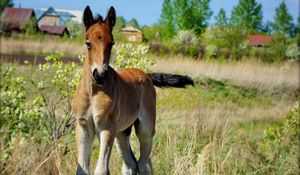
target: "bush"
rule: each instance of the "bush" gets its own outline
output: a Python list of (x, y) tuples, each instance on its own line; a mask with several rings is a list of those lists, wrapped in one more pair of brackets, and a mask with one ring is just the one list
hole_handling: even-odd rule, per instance
[[(278, 170), (278, 167), (281, 167), (278, 172), (279, 174), (283, 174), (289, 172), (293, 174), (292, 172), (299, 172), (298, 162), (297, 157), (299, 158), (299, 143), (300, 145), (299, 138), (300, 132), (299, 128), (300, 124), (300, 112), (299, 103), (297, 102), (289, 111), (285, 116), (284, 120), (278, 124), (274, 126), (270, 126), (265, 130), (263, 139), (258, 143), (258, 152), (260, 156), (268, 166), (271, 170), (273, 168)], [(284, 167), (289, 167), (288, 169), (284, 169)], [(298, 156), (292, 156), (297, 154)]]
[(206, 58), (217, 57), (230, 58), (234, 59), (238, 59), (247, 54), (249, 49), (249, 45), (246, 41), (246, 33), (241, 30), (237, 27), (227, 26), (229, 27), (213, 27), (205, 31), (202, 36), (202, 42), (205, 44), (206, 48)]
[(198, 54), (199, 50), (200, 43), (197, 37), (193, 31), (189, 30), (181, 30), (183, 31), (179, 31), (175, 37), (173, 39), (172, 48), (173, 52), (177, 54), (181, 54), (193, 57), (198, 57), (199, 53)]
[(292, 44), (288, 45), (285, 53), (286, 57), (291, 58), (289, 59), (293, 59), (299, 61), (300, 59), (300, 51), (299, 51), (300, 49), (297, 45), (297, 43), (290, 43)]
[[(47, 166), (46, 170), (38, 174), (48, 174), (61, 170), (62, 156), (66, 154), (69, 150), (70, 144), (74, 144), (74, 128), (75, 118), (71, 111), (71, 100), (82, 74), (82, 69), (77, 66), (74, 62), (64, 63), (61, 60), (62, 54), (53, 54), (45, 57), (46, 63), (36, 67), (29, 65), (22, 68), (27, 70), (27, 76), (21, 75), (14, 65), (0, 65), (0, 126), (0, 172), (6, 171), (8, 162), (15, 162), (19, 160), (12, 160), (12, 154), (17, 153), (19, 157), (24, 157), (27, 159), (17, 162), (22, 171), (18, 172), (22, 174), (28, 174), (33, 172), (32, 168), (43, 169), (41, 165), (52, 164)], [(114, 63), (114, 67), (118, 68), (123, 67), (136, 67), (144, 70), (148, 70), (148, 66), (154, 64), (154, 60), (152, 58), (145, 56), (149, 48), (143, 45), (122, 44), (116, 46), (115, 50), (117, 57)], [(26, 150), (34, 148), (35, 158), (30, 151), (20, 151)], [(82, 62), (85, 58), (81, 54), (79, 58)], [(33, 71), (39, 77), (31, 77)], [(18, 167), (13, 167), (15, 171)], [(70, 157), (74, 157), (73, 153)]]

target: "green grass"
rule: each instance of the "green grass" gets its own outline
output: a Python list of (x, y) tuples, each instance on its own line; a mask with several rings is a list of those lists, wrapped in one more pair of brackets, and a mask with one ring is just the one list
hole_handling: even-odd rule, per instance
[[(156, 88), (157, 92), (157, 113), (156, 134), (154, 137), (153, 148), (151, 156), (155, 174), (277, 174), (281, 174), (285, 172), (289, 174), (298, 174), (299, 170), (298, 163), (299, 151), (296, 144), (292, 144), (288, 147), (292, 151), (286, 151), (286, 154), (281, 157), (272, 159), (268, 159), (261, 151), (260, 145), (262, 145), (265, 132), (268, 127), (276, 127), (282, 120), (289, 108), (297, 101), (298, 93), (285, 89), (270, 91), (234, 85), (228, 81), (221, 81), (210, 78), (196, 78), (194, 87), (190, 86), (184, 89), (170, 88)], [(66, 136), (60, 140), (58, 149), (56, 154), (52, 157), (42, 166), (45, 170), (40, 172), (53, 172), (58, 175), (58, 169), (64, 174), (74, 174), (76, 163), (76, 151), (74, 134)], [(27, 151), (21, 145), (13, 149), (8, 160), (7, 164), (16, 165), (15, 167), (23, 167), (29, 170), (35, 169), (44, 159), (43, 154), (34, 153)], [(18, 66), (17, 75), (26, 75), (40, 79), (52, 79), (51, 73), (47, 72), (41, 75), (35, 71), (36, 67)], [(120, 174), (122, 162), (114, 147), (113, 149), (110, 166), (112, 174)], [(91, 164), (91, 172), (95, 167), (98, 158), (99, 146), (98, 141), (95, 140)], [(37, 142), (32, 142), (35, 144), (24, 144), (29, 150), (33, 150), (36, 146), (40, 152), (47, 146), (41, 145)], [(131, 141), (134, 152), (139, 156), (138, 149), (139, 145), (135, 134), (132, 134), (132, 139)], [(35, 91), (33, 86), (28, 84), (27, 88)], [(18, 156), (26, 157), (24, 160), (15, 158)], [(30, 158), (34, 162), (27, 162)], [(16, 172), (16, 169), (8, 172)], [(13, 170), (14, 166), (10, 166)]]

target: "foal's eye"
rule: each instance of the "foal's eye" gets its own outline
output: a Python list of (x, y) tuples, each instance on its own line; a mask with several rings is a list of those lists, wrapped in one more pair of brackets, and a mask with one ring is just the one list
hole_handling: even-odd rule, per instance
[(92, 48), (91, 47), (91, 44), (89, 40), (87, 40), (86, 43), (88, 49)]
[(98, 38), (101, 42), (103, 40), (103, 36), (99, 35), (101, 36), (98, 36)]

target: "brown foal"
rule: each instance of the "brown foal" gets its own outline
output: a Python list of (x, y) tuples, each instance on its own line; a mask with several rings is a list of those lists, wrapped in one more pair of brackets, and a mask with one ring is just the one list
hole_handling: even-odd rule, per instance
[[(152, 166), (150, 156), (152, 145), (152, 140), (155, 133), (156, 105), (156, 93), (153, 85), (161, 87), (184, 87), (188, 84), (193, 84), (193, 81), (187, 76), (153, 73), (155, 74), (147, 74), (137, 69), (121, 69), (116, 71), (109, 66), (110, 53), (114, 43), (112, 32), (116, 19), (115, 9), (111, 7), (105, 19), (100, 16), (95, 20), (89, 6), (85, 8), (83, 20), (86, 28), (86, 43), (88, 50), (88, 55), (84, 62), (84, 71), (83, 76), (77, 88), (73, 99), (72, 106), (73, 112), (76, 117), (76, 140), (78, 155), (78, 159), (77, 174), (90, 174), (89, 168), (92, 143), (96, 134), (100, 142), (100, 153), (98, 162), (95, 170), (95, 174), (109, 174), (109, 160), (112, 147), (116, 138), (116, 142), (117, 149), (124, 161), (122, 168), (122, 174), (153, 174)], [(131, 149), (129, 139), (133, 125), (135, 128), (136, 134), (140, 143), (140, 156), (137, 161)]]

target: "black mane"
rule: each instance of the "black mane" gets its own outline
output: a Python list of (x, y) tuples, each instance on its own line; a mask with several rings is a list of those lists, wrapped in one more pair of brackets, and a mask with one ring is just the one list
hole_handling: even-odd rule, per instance
[(99, 14), (97, 14), (95, 18), (94, 16), (94, 19), (95, 23), (102, 22), (103, 22), (103, 17)]

